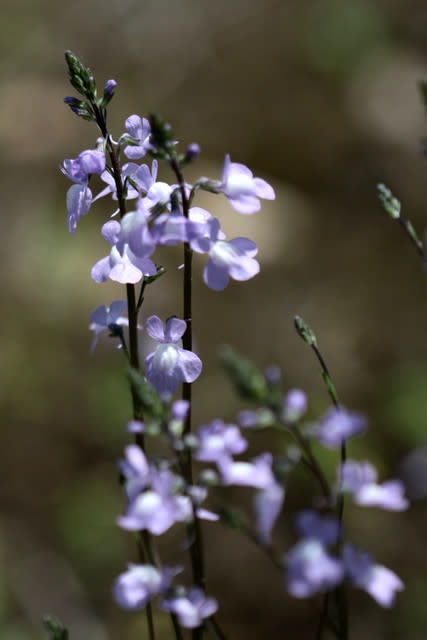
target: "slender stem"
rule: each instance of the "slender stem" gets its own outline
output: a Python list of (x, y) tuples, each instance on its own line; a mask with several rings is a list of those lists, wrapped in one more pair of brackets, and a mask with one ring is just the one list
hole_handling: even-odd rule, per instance
[(398, 222), (408, 236), (410, 240), (416, 249), (417, 253), (424, 258), (424, 250), (422, 241), (419, 239), (417, 234), (411, 222), (399, 216), (397, 219)]
[(212, 626), (212, 628), (215, 633), (219, 639), (220, 640), (227, 640), (227, 637), (225, 633), (221, 627), (216, 617), (215, 616), (211, 616), (209, 620)]
[[(183, 348), (190, 351), (192, 350), (192, 260), (193, 252), (188, 242), (184, 243), (184, 273), (183, 296), (183, 317), (187, 324), (186, 330), (183, 336)], [(185, 183), (183, 174), (177, 160), (173, 157), (170, 162), (173, 170), (177, 178), (181, 195), (183, 214), (185, 218), (189, 219), (189, 198), (187, 197)], [(189, 413), (188, 411), (185, 433), (191, 432), (191, 384), (183, 382), (183, 399), (187, 400), (190, 404)]]
[(177, 640), (183, 640), (183, 637), (181, 629), (178, 623), (177, 618), (175, 614), (171, 614), (171, 619), (176, 639)]
[[(341, 640), (348, 640), (349, 629), (347, 591), (344, 583), (341, 585), (337, 586), (334, 592), (338, 618), (338, 628), (335, 635)], [(325, 361), (315, 341), (311, 346), (319, 362), (321, 369), (321, 374), (330, 397), (336, 409), (340, 410), (340, 405), (337, 392)], [(338, 544), (338, 548), (341, 547), (343, 539), (343, 530), (342, 526), (344, 514), (344, 495), (340, 490), (337, 502), (337, 515), (340, 526)], [(327, 594), (325, 594), (324, 605), (318, 631), (318, 637), (321, 638), (322, 634), (323, 623), (328, 614), (329, 599)], [(344, 464), (347, 458), (346, 445), (342, 440), (340, 451), (340, 468)], [(340, 477), (340, 485), (343, 484)]]
[[(184, 271), (183, 294), (183, 316), (187, 325), (183, 338), (183, 348), (192, 352), (192, 261), (193, 251), (187, 241), (184, 245)], [(192, 533), (194, 533), (194, 541), (190, 547), (191, 562), (194, 582), (200, 589), (205, 589), (204, 557), (201, 525), (196, 513), (196, 509), (193, 502), (193, 514)], [(184, 218), (188, 219), (190, 206), (186, 191), (184, 177), (176, 157), (171, 157), (170, 162), (171, 167), (175, 174), (178, 181), (181, 197)], [(185, 435), (191, 432), (191, 410), (192, 388), (191, 383), (184, 382), (182, 398), (190, 403), (184, 431)], [(187, 449), (184, 464), (185, 474), (188, 484), (192, 484), (192, 465), (191, 452)], [(192, 640), (202, 640), (205, 627), (201, 626), (192, 630)]]

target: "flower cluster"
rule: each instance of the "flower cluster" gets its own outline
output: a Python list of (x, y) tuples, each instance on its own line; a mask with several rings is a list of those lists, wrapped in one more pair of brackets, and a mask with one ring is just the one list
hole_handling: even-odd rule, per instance
[[(374, 563), (371, 557), (343, 540), (342, 524), (344, 496), (350, 495), (355, 504), (399, 511), (408, 507), (401, 483), (394, 480), (378, 484), (376, 471), (369, 463), (346, 460), (347, 441), (367, 430), (366, 418), (339, 405), (337, 395), (311, 329), (297, 317), (297, 332), (315, 351), (322, 366), (322, 374), (334, 406), (317, 421), (302, 425), (307, 409), (307, 397), (301, 389), (281, 390), (279, 367), (271, 366), (262, 372), (228, 348), (223, 353), (223, 362), (240, 395), (257, 407), (240, 411), (234, 423), (215, 418), (194, 432), (191, 427), (191, 384), (198, 379), (204, 366), (192, 348), (191, 285), (191, 257), (194, 252), (207, 256), (202, 279), (211, 290), (222, 291), (231, 280), (245, 281), (258, 274), (257, 245), (244, 236), (228, 240), (216, 217), (192, 203), (199, 189), (225, 196), (234, 210), (247, 216), (260, 210), (260, 199), (273, 200), (274, 189), (242, 164), (232, 162), (226, 154), (221, 180), (201, 178), (192, 185), (185, 182), (182, 169), (201, 152), (196, 142), (179, 154), (173, 129), (157, 117), (128, 116), (123, 134), (115, 141), (107, 129), (106, 110), (117, 84), (109, 79), (100, 98), (91, 72), (71, 52), (66, 52), (71, 81), (84, 100), (68, 96), (65, 101), (76, 115), (95, 122), (102, 133), (95, 147), (63, 161), (62, 172), (74, 183), (67, 192), (68, 231), (75, 234), (79, 220), (99, 198), (110, 196), (115, 203), (111, 218), (102, 225), (101, 234), (110, 246), (109, 253), (94, 264), (90, 273), (95, 282), (113, 281), (126, 286), (127, 300), (114, 300), (109, 306), (99, 305), (91, 314), (89, 327), (94, 333), (91, 351), (104, 331), (115, 337), (128, 360), (134, 419), (127, 424), (127, 431), (135, 436), (135, 444), (126, 445), (124, 458), (119, 463), (125, 506), (116, 523), (123, 529), (137, 533), (144, 549), (144, 560), (131, 564), (115, 581), (113, 591), (117, 603), (129, 611), (151, 606), (151, 601), (158, 597), (161, 609), (172, 616), (173, 625), (193, 629), (212, 621), (219, 604), (205, 593), (200, 521), (227, 523), (264, 548), (283, 572), (287, 591), (298, 599), (338, 588), (344, 580), (370, 594), (381, 606), (390, 606), (403, 583), (392, 571)], [(183, 320), (173, 315), (164, 321), (154, 314), (142, 321), (139, 316), (147, 286), (157, 281), (165, 272), (155, 261), (156, 248), (181, 245), (184, 249)], [(290, 474), (301, 461), (319, 483), (318, 510), (302, 511), (297, 518), (298, 542), (285, 553), (275, 553), (273, 535), (283, 507)], [(157, 538), (176, 526), (186, 528), (193, 580), (190, 586), (172, 584), (181, 567), (164, 567), (152, 549)], [(219, 485), (226, 496), (228, 486), (242, 487), (252, 492), (252, 518), (233, 510), (226, 502), (211, 510), (201, 507)], [(252, 431), (270, 428), (297, 441), (278, 455), (266, 451), (245, 459)], [(335, 485), (330, 485), (312, 450), (319, 445), (342, 452)], [(149, 436), (162, 441), (163, 456), (148, 457), (145, 442)], [(156, 342), (141, 367), (138, 336)], [(175, 175), (172, 184), (158, 180), (159, 161), (164, 161)], [(105, 185), (94, 198), (89, 183), (96, 174)], [(183, 398), (177, 401), (173, 396), (183, 386)], [(200, 466), (197, 478), (193, 471), (192, 460)], [(139, 296), (134, 287), (140, 283)]]

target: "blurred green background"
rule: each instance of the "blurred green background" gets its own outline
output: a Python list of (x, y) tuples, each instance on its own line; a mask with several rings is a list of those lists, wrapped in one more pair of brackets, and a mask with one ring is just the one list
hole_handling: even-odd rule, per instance
[[(350, 455), (368, 457), (380, 467), (382, 478), (401, 473), (415, 501), (410, 511), (399, 515), (348, 507), (348, 538), (372, 551), (379, 562), (396, 570), (407, 585), (391, 613), (381, 609), (363, 593), (351, 592), (352, 638), (420, 640), (427, 637), (426, 517), (427, 471), (427, 323), (426, 280), (419, 259), (397, 225), (388, 220), (377, 201), (375, 183), (386, 182), (403, 202), (403, 212), (422, 233), (425, 217), (427, 161), (420, 155), (420, 142), (427, 126), (416, 83), (427, 76), (427, 8), (424, 0), (135, 0), (3, 1), (1, 5), (1, 97), (0, 126), (2, 217), (1, 409), (0, 486), (0, 639), (41, 640), (40, 616), (48, 611), (65, 619), (73, 640), (132, 640), (145, 637), (144, 615), (121, 612), (111, 599), (111, 582), (136, 555), (132, 538), (113, 524), (123, 505), (115, 464), (128, 438), (124, 428), (130, 412), (122, 355), (104, 338), (91, 358), (88, 319), (94, 307), (125, 295), (117, 284), (96, 285), (89, 277), (90, 267), (107, 252), (98, 228), (115, 206), (105, 199), (80, 221), (76, 237), (67, 234), (64, 197), (69, 184), (57, 169), (61, 161), (95, 145), (96, 128), (75, 117), (61, 101), (71, 94), (62, 53), (70, 47), (94, 70), (99, 86), (110, 77), (119, 82), (110, 117), (111, 129), (118, 137), (129, 114), (157, 112), (173, 123), (182, 144), (198, 140), (204, 153), (186, 175), (219, 177), (225, 152), (274, 184), (278, 198), (252, 217), (238, 215), (221, 197), (207, 196), (198, 201), (220, 217), (229, 236), (246, 235), (258, 242), (262, 274), (247, 283), (231, 283), (222, 295), (204, 288), (197, 259), (194, 281), (196, 347), (206, 366), (196, 386), (195, 421), (200, 424), (218, 416), (230, 420), (242, 405), (230, 390), (216, 356), (219, 344), (229, 343), (262, 366), (277, 362), (282, 365), (284, 388), (299, 386), (309, 393), (312, 416), (329, 404), (311, 353), (294, 332), (292, 318), (298, 312), (314, 327), (344, 404), (370, 415), (370, 432), (350, 447)], [(284, 592), (283, 579), (256, 548), (215, 524), (207, 526), (209, 591), (220, 599), (222, 623), (231, 639), (313, 638), (316, 621), (306, 603), (292, 600)], [(149, 290), (142, 316), (180, 314), (180, 255), (172, 250), (166, 259), (168, 274)], [(308, 503), (315, 488), (298, 472), (290, 485), (284, 515), (277, 528), (276, 544), (285, 550), (292, 542), (292, 511)], [(185, 538), (180, 527), (163, 545), (165, 555), (176, 561)], [(159, 638), (171, 638), (168, 618), (158, 613)], [(334, 456), (322, 456), (333, 474)], [(272, 442), (278, 452), (285, 443)]]

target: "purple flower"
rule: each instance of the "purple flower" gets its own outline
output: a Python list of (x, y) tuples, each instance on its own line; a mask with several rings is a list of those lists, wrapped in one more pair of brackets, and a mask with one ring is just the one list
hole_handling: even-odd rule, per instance
[(287, 553), (286, 558), (287, 571), (286, 575), (287, 587), (290, 594), (298, 598), (305, 598), (311, 596), (319, 591), (331, 589), (337, 585), (343, 578), (343, 568), (341, 562), (328, 553), (321, 542), (315, 538), (305, 538), (298, 543)]
[(404, 485), (398, 480), (392, 480), (379, 484), (376, 483), (377, 477), (377, 472), (375, 468), (367, 462), (346, 461), (341, 467), (339, 475), (339, 481), (342, 491), (352, 492), (354, 501), (358, 504), (364, 506), (375, 506), (394, 511), (398, 511), (405, 510), (408, 506), (408, 502), (404, 495)]
[(128, 319), (121, 317), (123, 311), (126, 309), (127, 305), (126, 301), (122, 300), (116, 300), (111, 303), (109, 307), (102, 305), (98, 306), (92, 313), (90, 317), (90, 322), (89, 329), (95, 332), (91, 347), (91, 352), (93, 352), (95, 348), (101, 333), (110, 329), (110, 325), (128, 325)]
[(404, 589), (404, 585), (398, 576), (392, 571), (384, 566), (375, 564), (369, 553), (356, 550), (352, 545), (345, 545), (343, 552), (343, 561), (345, 569), (353, 585), (367, 592), (380, 605), (387, 608), (392, 606), (395, 598), (396, 592)]
[(148, 380), (160, 395), (167, 396), (176, 392), (181, 382), (191, 383), (198, 378), (202, 369), (202, 362), (194, 352), (177, 347), (177, 343), (185, 332), (187, 327), (186, 322), (175, 317), (168, 318), (165, 324), (156, 316), (151, 316), (146, 323), (146, 329), (151, 338), (159, 343), (155, 351), (148, 356), (145, 361), (145, 373)]
[(113, 245), (109, 256), (98, 261), (91, 270), (91, 277), (97, 282), (102, 283), (109, 279), (122, 283), (137, 283), (145, 276), (155, 275), (157, 271), (155, 264), (148, 257), (153, 253), (155, 246), (148, 229), (146, 218), (146, 211), (140, 210), (128, 213), (122, 219), (120, 223), (116, 221), (110, 221), (103, 225), (101, 233), (108, 242)]
[[(195, 504), (197, 517), (202, 519), (217, 520), (218, 516), (212, 512), (197, 508), (200, 501), (205, 497), (206, 493), (202, 488), (197, 487), (190, 490), (198, 499), (179, 493), (182, 488), (182, 479), (175, 475), (167, 469), (159, 470), (153, 467), (144, 470), (144, 465), (141, 457), (137, 458), (136, 453), (132, 448), (131, 453), (132, 461), (127, 450), (127, 462), (129, 466), (125, 472), (127, 493), (130, 498), (125, 515), (118, 518), (117, 524), (124, 529), (134, 531), (147, 530), (154, 535), (161, 535), (177, 522), (185, 521), (190, 522), (193, 518), (193, 503)], [(144, 487), (143, 491), (138, 492), (139, 488)]]
[(221, 420), (217, 419), (199, 429), (198, 435), (199, 445), (195, 453), (195, 459), (207, 462), (217, 462), (222, 458), (242, 453), (247, 447), (247, 442), (242, 436), (238, 427), (232, 424), (226, 424)]
[(268, 452), (255, 457), (251, 462), (237, 461), (233, 461), (227, 456), (220, 458), (217, 462), (218, 469), (220, 472), (223, 484), (228, 485), (248, 486), (259, 489), (267, 489), (276, 483), (274, 475), (272, 471), (272, 455)]
[(185, 421), (187, 417), (190, 406), (189, 401), (185, 400), (178, 400), (173, 402), (171, 406), (171, 416), (173, 420), (180, 421)]
[(149, 141), (151, 132), (149, 121), (136, 115), (132, 115), (127, 118), (125, 125), (128, 132), (137, 142), (139, 144), (125, 147), (124, 152), (128, 158), (133, 160), (142, 158), (150, 147)]
[(367, 420), (363, 415), (340, 408), (331, 407), (321, 419), (307, 430), (307, 434), (313, 437), (326, 447), (333, 449), (338, 448), (349, 439), (364, 432), (367, 427)]
[(238, 281), (245, 281), (256, 275), (260, 271), (259, 263), (253, 258), (257, 253), (256, 244), (247, 238), (236, 238), (228, 242), (220, 239), (220, 227), (218, 219), (212, 218), (206, 222), (209, 236), (194, 239), (190, 243), (194, 251), (209, 254), (209, 260), (203, 271), (203, 280), (208, 287), (216, 291), (223, 290), (227, 285), (230, 277)]
[[(124, 164), (121, 171), (121, 181), (123, 186), (125, 199), (129, 200), (134, 199), (142, 195), (146, 195), (155, 182), (157, 175), (158, 165), (157, 160), (153, 160), (151, 172), (147, 164), (141, 165), (131, 162)], [(114, 200), (117, 200), (117, 193), (116, 182), (113, 176), (108, 171), (104, 171), (101, 175), (101, 180), (108, 185), (92, 200), (94, 201), (111, 193)]]
[(285, 495), (285, 490), (283, 486), (276, 482), (270, 485), (265, 489), (258, 491), (254, 499), (254, 507), (256, 519), (256, 533), (258, 541), (261, 545), (270, 546), (272, 541), (271, 535), (273, 528), (282, 508)]
[(120, 461), (119, 466), (122, 475), (125, 481), (125, 489), (128, 499), (132, 500), (144, 489), (150, 485), (151, 479), (151, 472), (145, 455), (139, 446), (135, 445), (128, 445), (125, 449), (125, 459)]
[(86, 185), (91, 174), (101, 174), (105, 169), (105, 156), (104, 152), (96, 150), (86, 150), (81, 152), (76, 159), (65, 159), (61, 168), (62, 173), (75, 183), (82, 185)]
[(151, 598), (157, 595), (162, 594), (168, 589), (172, 578), (181, 569), (164, 569), (161, 571), (150, 565), (128, 564), (128, 569), (117, 578), (114, 584), (113, 589), (114, 598), (119, 605), (125, 609), (130, 610), (144, 608)]
[(175, 522), (191, 520), (192, 516), (191, 500), (186, 496), (176, 493), (178, 486), (178, 478), (168, 470), (158, 471), (152, 468), (150, 473), (151, 487), (141, 492), (129, 502), (125, 515), (117, 519), (117, 524), (125, 530), (137, 531), (146, 529), (154, 535), (161, 535), (171, 527)]
[(78, 220), (81, 216), (87, 214), (90, 208), (92, 201), (92, 193), (88, 186), (89, 178), (91, 174), (97, 173), (101, 174), (105, 168), (105, 155), (102, 151), (94, 150), (85, 150), (75, 159), (65, 159), (61, 168), (62, 173), (75, 183), (68, 191), (66, 199), (67, 205), (67, 219), (69, 232), (75, 234)]
[(292, 389), (285, 395), (283, 399), (281, 417), (286, 422), (295, 422), (300, 419), (307, 409), (307, 398), (305, 392), (299, 389)]
[(111, 99), (112, 96), (117, 85), (117, 82), (113, 79), (109, 79), (109, 80), (105, 82), (103, 90), (104, 96), (104, 97), (108, 97)]
[(272, 187), (265, 181), (259, 178), (253, 176), (252, 172), (245, 165), (237, 163), (231, 163), (229, 155), (226, 155), (224, 165), (220, 190), (225, 194), (233, 208), (240, 213), (245, 214), (250, 214), (254, 213), (260, 209), (260, 205), (259, 198), (267, 199), (271, 200), (275, 199), (275, 193)]
[(87, 214), (90, 208), (92, 201), (92, 193), (89, 187), (85, 185), (79, 185), (75, 184), (68, 189), (66, 197), (68, 231), (73, 234), (76, 233), (77, 224), (81, 216)]
[(177, 616), (179, 624), (186, 628), (195, 628), (200, 626), (205, 618), (212, 616), (218, 610), (218, 604), (216, 600), (212, 598), (208, 598), (201, 589), (194, 587), (183, 593), (178, 593), (174, 596), (167, 598), (162, 601), (161, 606), (164, 610), (172, 613)]

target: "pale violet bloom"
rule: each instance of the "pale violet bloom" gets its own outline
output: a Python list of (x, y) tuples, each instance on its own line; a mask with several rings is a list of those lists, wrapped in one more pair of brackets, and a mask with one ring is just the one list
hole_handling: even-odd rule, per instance
[(269, 453), (264, 453), (252, 459), (252, 462), (238, 461), (234, 461), (226, 456), (220, 458), (217, 462), (217, 466), (221, 476), (222, 481), (224, 485), (231, 485), (246, 486), (261, 489), (267, 489), (276, 483), (272, 468), (272, 455)]
[(172, 192), (176, 185), (170, 185), (167, 183), (159, 181), (161, 182), (155, 182), (151, 185), (146, 194), (143, 201), (145, 207), (149, 210), (156, 206), (167, 207), (169, 206)]
[[(121, 171), (121, 179), (123, 187), (125, 199), (130, 200), (139, 197), (145, 196), (154, 184), (157, 176), (158, 166), (157, 160), (153, 160), (151, 171), (147, 164), (141, 165), (131, 162), (124, 164)], [(107, 186), (100, 192), (96, 196), (93, 200), (94, 201), (111, 193), (113, 199), (117, 201), (117, 192), (116, 181), (109, 171), (105, 171), (100, 175), (101, 179)]]
[(155, 351), (148, 356), (145, 361), (145, 375), (159, 395), (168, 396), (176, 392), (181, 382), (191, 383), (197, 379), (202, 369), (202, 362), (195, 353), (177, 346), (186, 330), (186, 322), (175, 317), (169, 317), (165, 324), (156, 316), (151, 316), (146, 323), (146, 329), (151, 338), (159, 343)]
[(291, 389), (283, 398), (281, 414), (281, 418), (286, 422), (297, 422), (307, 410), (307, 398), (305, 392), (299, 389)]
[(341, 562), (329, 554), (322, 543), (317, 538), (304, 538), (293, 547), (286, 555), (286, 576), (287, 588), (290, 594), (298, 598), (304, 598), (309, 597), (320, 591), (328, 590), (333, 588), (342, 580), (344, 572)]
[(408, 506), (408, 501), (404, 495), (404, 486), (400, 480), (391, 480), (377, 485), (377, 471), (369, 462), (358, 462), (349, 460), (342, 465), (339, 474), (339, 485), (342, 491), (351, 493), (356, 504), (364, 506), (374, 506), (393, 511), (398, 511), (405, 510)]
[(104, 152), (97, 150), (85, 150), (79, 154), (77, 158), (73, 159), (65, 159), (61, 168), (62, 173), (75, 183), (80, 185), (87, 184), (89, 176), (92, 174), (101, 174), (105, 169), (105, 156)]
[(320, 420), (308, 428), (306, 433), (317, 440), (323, 445), (328, 448), (334, 449), (340, 447), (349, 439), (364, 432), (367, 427), (367, 418), (361, 414), (349, 411), (343, 407), (338, 408), (332, 407), (326, 413)]
[(117, 523), (121, 528), (132, 531), (147, 530), (154, 535), (161, 535), (177, 522), (182, 521), (190, 521), (193, 515), (191, 501), (188, 497), (177, 493), (178, 479), (173, 473), (167, 470), (156, 471), (152, 468), (150, 477), (151, 487), (141, 492), (129, 502), (125, 515), (118, 518)]
[(74, 185), (69, 188), (66, 198), (67, 210), (67, 220), (69, 232), (74, 234), (77, 228), (77, 224), (80, 217), (88, 213), (92, 202), (92, 192), (88, 186), (89, 176), (96, 173), (101, 175), (105, 168), (105, 155), (102, 151), (94, 150), (85, 150), (75, 159), (65, 159), (61, 168), (62, 173), (75, 183)]
[(145, 211), (139, 210), (125, 214), (120, 223), (116, 221), (110, 221), (103, 225), (101, 233), (108, 242), (113, 245), (109, 255), (96, 263), (91, 271), (91, 278), (100, 284), (108, 279), (124, 284), (129, 283), (136, 284), (145, 276), (151, 276), (157, 274), (157, 269), (153, 261), (148, 258), (154, 251), (155, 245), (149, 233)]
[(92, 201), (92, 193), (90, 189), (87, 185), (79, 185), (75, 184), (68, 189), (66, 197), (68, 231), (73, 234), (76, 233), (77, 228), (77, 224), (81, 216), (87, 214), (90, 208)]
[(266, 546), (272, 545), (272, 530), (281, 511), (285, 496), (285, 487), (277, 482), (275, 482), (265, 488), (257, 492), (254, 499), (254, 508), (256, 521), (255, 526), (256, 534), (259, 544)]
[[(194, 510), (198, 518), (210, 520), (218, 520), (218, 515), (204, 509), (199, 509), (197, 502), (203, 499), (206, 493), (197, 492), (197, 488), (192, 488), (190, 492), (196, 491), (196, 498), (178, 493), (182, 488), (182, 480), (167, 469), (159, 470), (152, 467), (147, 472), (147, 477), (142, 473), (132, 479), (128, 472), (128, 478), (131, 482), (127, 491), (132, 491), (132, 497), (127, 506), (125, 514), (117, 519), (118, 525), (124, 529), (134, 531), (147, 530), (154, 535), (161, 535), (177, 522), (189, 522), (193, 520)], [(139, 479), (142, 485), (148, 476), (150, 484), (139, 493), (134, 489)]]
[(137, 141), (138, 145), (129, 145), (124, 148), (124, 152), (128, 158), (133, 160), (142, 158), (150, 147), (150, 138), (151, 130), (149, 121), (146, 119), (134, 114), (127, 118), (125, 124), (127, 132), (131, 136)]
[(216, 462), (220, 460), (225, 456), (230, 458), (233, 455), (239, 454), (246, 450), (248, 444), (246, 439), (242, 437), (240, 430), (235, 424), (225, 424), (222, 420), (216, 419), (207, 425), (200, 427), (198, 434), (198, 446), (194, 455), (197, 460), (207, 462)]
[(290, 594), (299, 598), (309, 597), (319, 591), (331, 589), (341, 582), (344, 574), (344, 570), (341, 561), (328, 553), (326, 546), (334, 544), (338, 540), (339, 530), (338, 521), (332, 516), (321, 516), (312, 510), (307, 510), (298, 514), (296, 521), (296, 527), (302, 538), (285, 556), (287, 573), (286, 572), (287, 587)]
[(207, 597), (201, 589), (194, 587), (187, 590), (177, 590), (176, 594), (163, 600), (161, 606), (165, 611), (173, 613), (177, 616), (179, 624), (185, 628), (195, 628), (201, 626), (203, 620), (213, 615), (218, 610), (218, 604), (215, 599)]
[(392, 606), (397, 592), (404, 589), (403, 581), (391, 570), (381, 565), (375, 564), (369, 553), (356, 550), (352, 545), (345, 545), (343, 552), (343, 561), (345, 569), (353, 585), (365, 591), (380, 605), (387, 608)]
[(144, 453), (139, 446), (130, 444), (125, 449), (125, 459), (119, 461), (119, 466), (120, 472), (124, 479), (124, 486), (127, 496), (130, 501), (150, 485), (152, 475), (151, 470), (146, 457)]
[(194, 239), (190, 243), (193, 250), (199, 253), (206, 253), (210, 256), (203, 272), (203, 279), (206, 285), (213, 290), (220, 291), (226, 287), (230, 278), (239, 281), (245, 281), (256, 275), (260, 269), (259, 264), (254, 257), (257, 253), (257, 245), (247, 238), (236, 238), (230, 241), (220, 240), (220, 222), (214, 217), (206, 222), (209, 235)]
[(171, 569), (167, 568), (160, 570), (151, 565), (133, 564), (128, 564), (127, 570), (118, 576), (113, 586), (113, 594), (116, 601), (122, 608), (129, 610), (134, 610), (143, 608), (154, 596), (165, 593), (169, 587), (173, 576), (177, 574), (180, 570), (179, 568)]
[(95, 332), (91, 347), (91, 352), (94, 351), (100, 335), (105, 331), (110, 330), (111, 325), (123, 325), (128, 326), (128, 320), (122, 317), (122, 313), (127, 307), (127, 302), (123, 300), (116, 300), (111, 303), (110, 306), (100, 305), (93, 311), (90, 317), (90, 322), (89, 329)]
[(181, 421), (185, 421), (187, 417), (190, 407), (190, 402), (187, 400), (177, 400), (171, 404), (171, 416), (172, 420)]
[(271, 200), (275, 200), (275, 193), (273, 189), (267, 182), (260, 178), (254, 177), (249, 168), (242, 164), (231, 162), (229, 155), (226, 155), (223, 170), (221, 183), (219, 190), (225, 194), (233, 208), (240, 213), (245, 214), (253, 214), (261, 208), (259, 198)]

